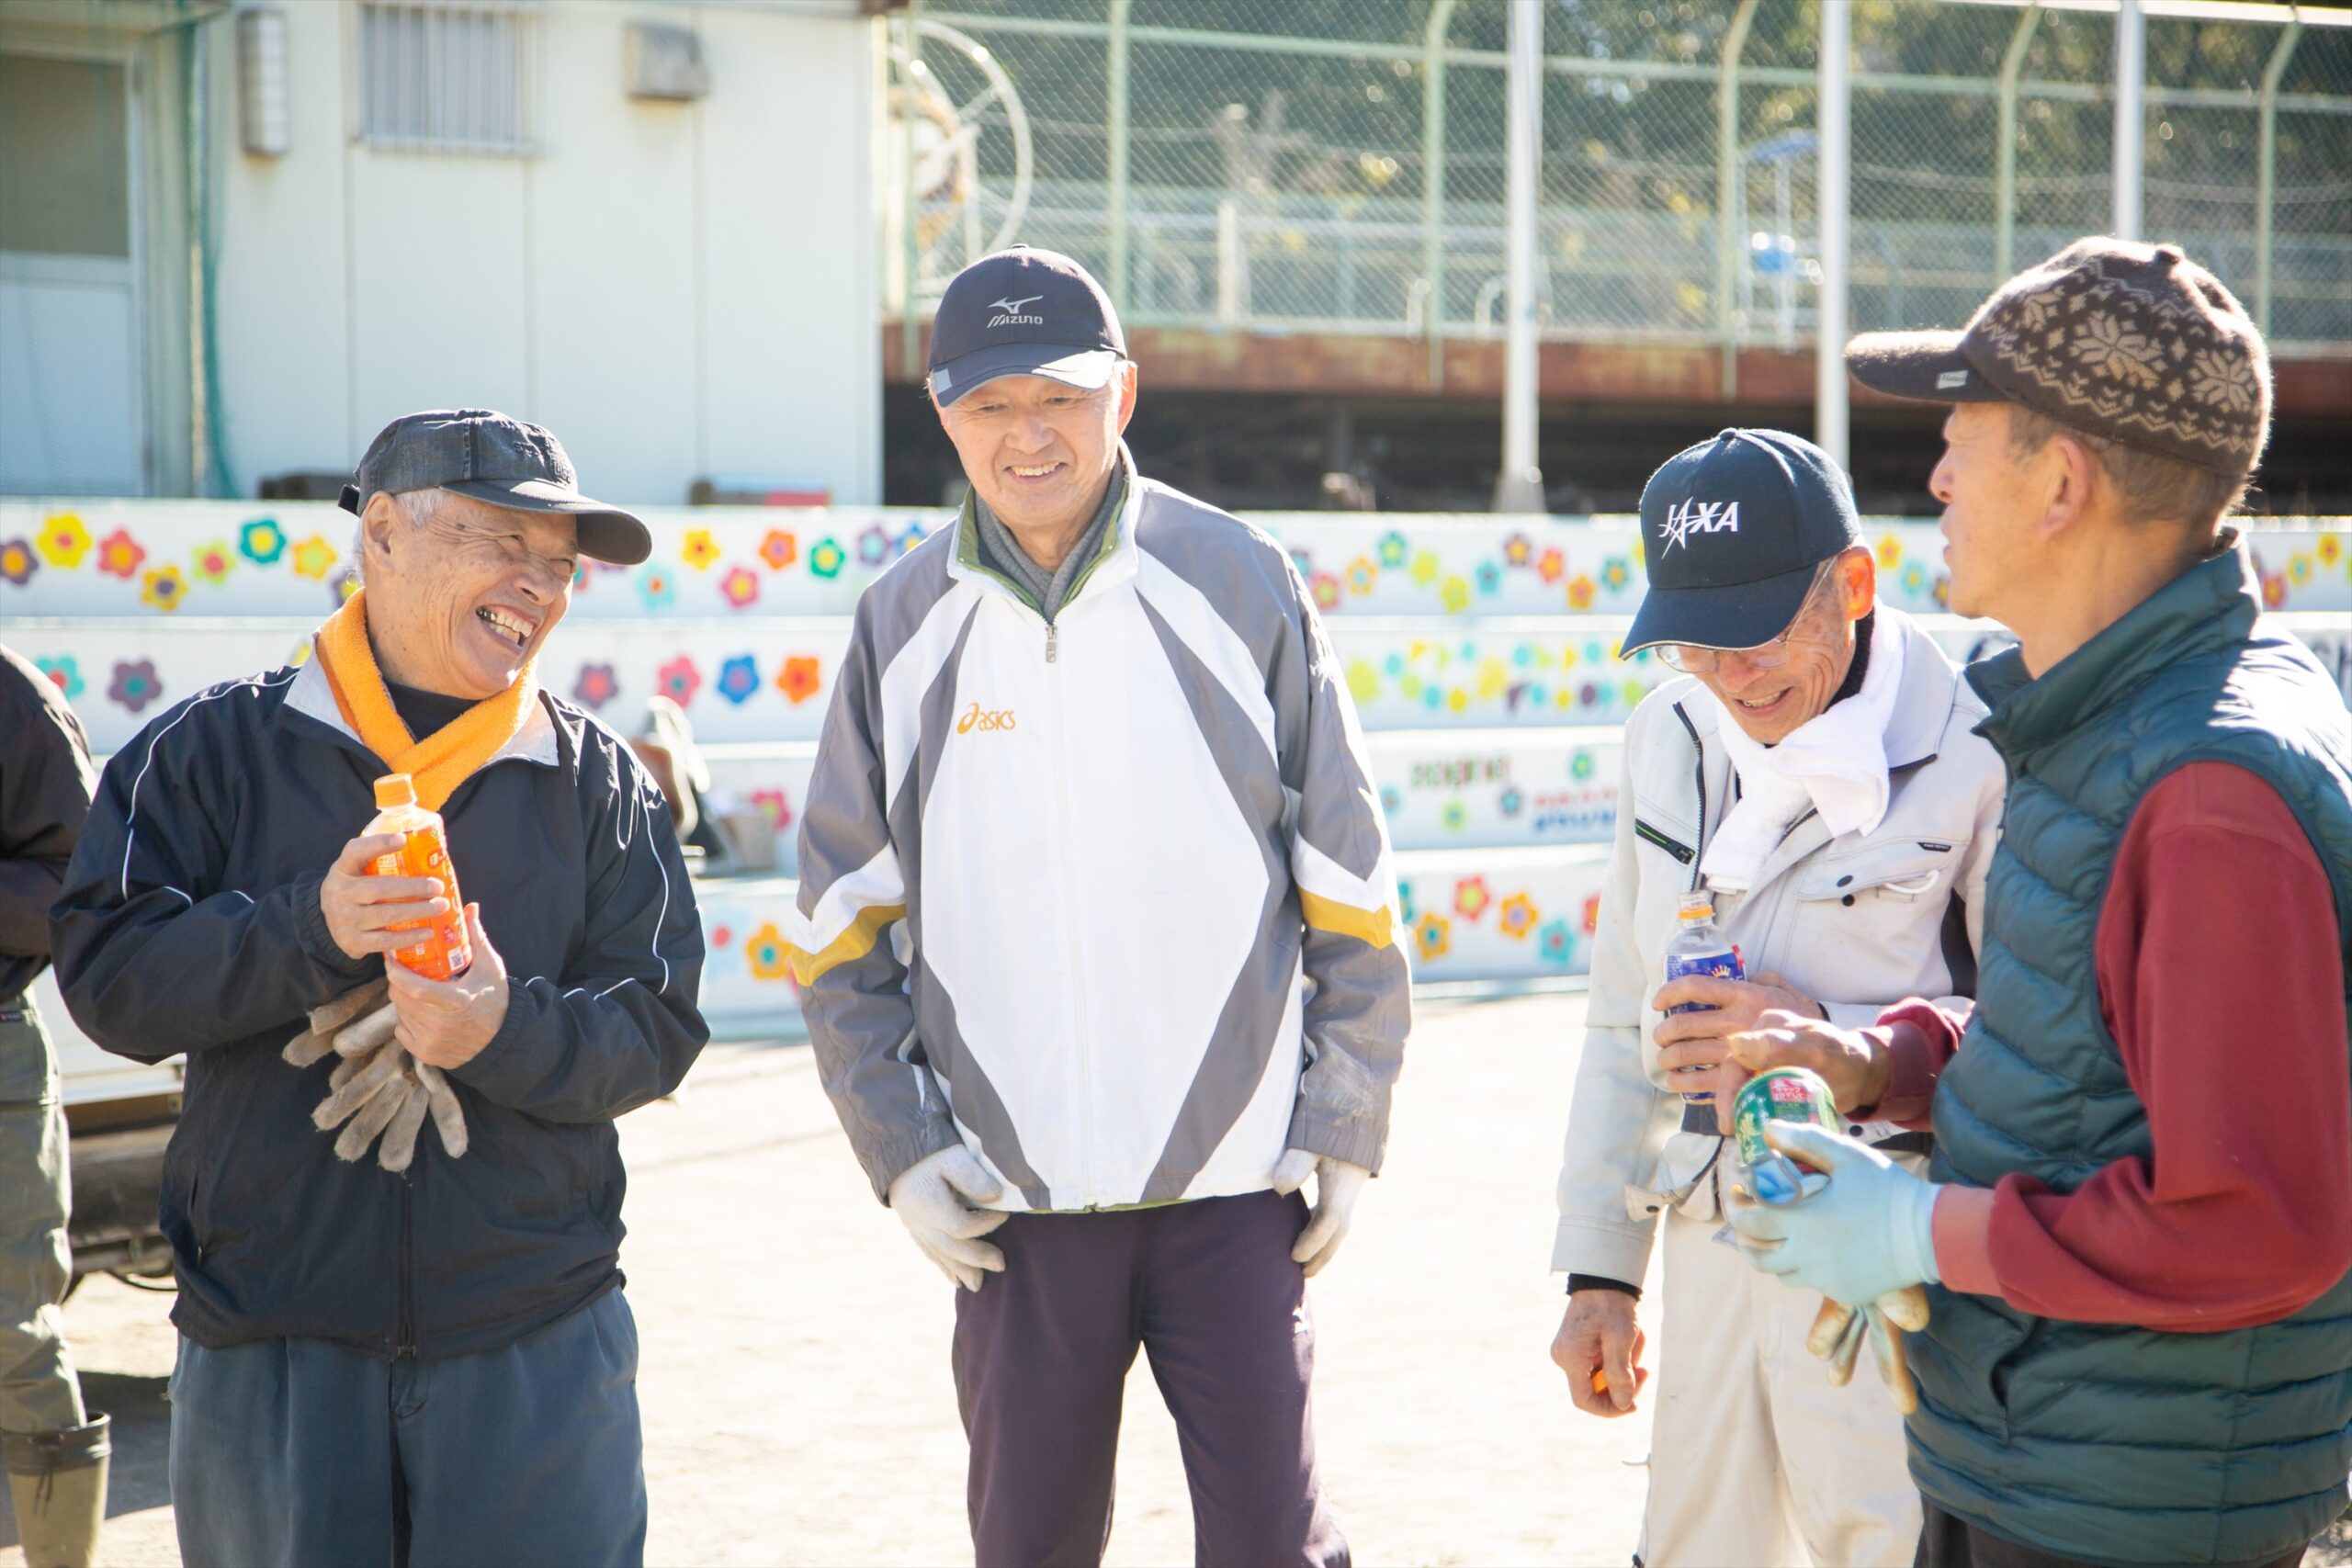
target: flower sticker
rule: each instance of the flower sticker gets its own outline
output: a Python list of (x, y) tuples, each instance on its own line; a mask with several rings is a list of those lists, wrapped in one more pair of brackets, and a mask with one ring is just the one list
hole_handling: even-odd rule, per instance
[(1905, 595), (1916, 599), (1926, 592), (1928, 586), (1926, 569), (1920, 561), (1913, 560), (1905, 565), (1900, 577), (1901, 587)]
[(867, 528), (858, 536), (857, 550), (860, 562), (867, 567), (879, 567), (890, 558), (892, 541), (887, 530), (877, 524)]
[(322, 535), (313, 535), (292, 547), (291, 567), (297, 576), (312, 580), (323, 580), (338, 560), (339, 553), (334, 546)]
[(1415, 554), (1408, 571), (1412, 581), (1417, 586), (1427, 587), (1438, 579), (1442, 567), (1441, 559), (1435, 552), (1424, 550)]
[(1539, 917), (1538, 908), (1525, 892), (1519, 892), (1506, 898), (1500, 908), (1498, 925), (1502, 934), (1514, 940), (1523, 940), (1533, 928)]
[(1462, 918), (1475, 922), (1480, 918), (1491, 901), (1490, 895), (1483, 877), (1475, 875), (1457, 883), (1454, 902), (1455, 910)]
[(37, 541), (40, 553), (50, 564), (62, 570), (75, 570), (91, 547), (90, 536), (78, 513), (66, 512), (53, 514), (44, 521)]
[(236, 557), (225, 541), (215, 541), (198, 547), (192, 558), (193, 569), (198, 578), (210, 585), (218, 587), (224, 583), (236, 563)]
[(2309, 554), (2299, 552), (2290, 558), (2287, 570), (2288, 579), (2297, 587), (2306, 586), (2312, 581), (2315, 570), (2313, 558)]
[[(1441, 823), (1448, 831), (1460, 832), (1467, 826), (1467, 811), (1460, 800), (1449, 800), (1442, 809)], [(1432, 695), (1437, 689), (1431, 688)]]
[(1447, 576), (1439, 589), (1441, 603), (1449, 613), (1459, 613), (1466, 608), (1470, 601), (1470, 587), (1460, 576)]
[(1601, 901), (1600, 894), (1596, 893), (1588, 896), (1584, 902), (1581, 914), (1582, 931), (1589, 936), (1596, 933)]
[[(177, 610), (184, 601), (187, 591), (187, 581), (177, 566), (168, 565), (147, 571), (142, 579), (141, 601), (158, 611), (169, 612)], [(0, 547), (0, 570), (5, 570), (5, 547)]]
[(1380, 791), (1380, 800), (1385, 817), (1394, 818), (1403, 807), (1403, 794), (1393, 785), (1382, 785)]
[(136, 715), (160, 698), (163, 692), (163, 685), (151, 660), (133, 661), (119, 661), (115, 664), (107, 694), (110, 700)]
[(608, 663), (593, 663), (582, 665), (572, 690), (572, 699), (593, 712), (599, 711), (618, 695), (619, 686), (612, 665)]
[(1350, 660), (1346, 671), (1347, 682), (1351, 694), (1359, 704), (1368, 704), (1380, 694), (1380, 675), (1368, 660), (1358, 657)]
[(658, 669), (656, 674), (657, 691), (683, 707), (690, 705), (702, 683), (701, 675), (690, 656), (681, 654)]
[(1506, 786), (1498, 798), (1498, 805), (1500, 814), (1506, 818), (1516, 818), (1521, 810), (1524, 803), (1521, 792), (1515, 786)]
[(760, 680), (753, 656), (746, 654), (729, 658), (723, 663), (714, 688), (721, 696), (739, 706), (749, 700), (759, 689)]
[(1400, 532), (1391, 531), (1381, 537), (1377, 544), (1380, 564), (1388, 568), (1402, 568), (1408, 560), (1409, 547), (1408, 540)]
[(40, 562), (29, 541), (20, 536), (0, 542), (0, 577), (17, 586), (26, 585), (40, 569)]
[(285, 552), (288, 542), (276, 519), (265, 517), (247, 522), (241, 527), (238, 549), (246, 559), (259, 565), (274, 565)]
[(746, 941), (744, 949), (751, 973), (756, 980), (770, 981), (788, 978), (790, 972), (789, 960), (790, 951), (775, 922), (763, 923)]
[(1403, 922), (1408, 929), (1417, 922), (1419, 916), (1415, 894), (1414, 885), (1410, 879), (1404, 879), (1398, 883), (1398, 910)]
[(732, 608), (741, 610), (756, 601), (760, 592), (760, 581), (755, 573), (741, 565), (729, 569), (720, 584), (720, 594)]
[(1492, 596), (1499, 591), (1502, 581), (1502, 568), (1493, 561), (1486, 561), (1478, 564), (1474, 572), (1474, 580), (1480, 595)]
[(98, 543), (98, 570), (103, 573), (129, 581), (135, 575), (145, 559), (147, 553), (126, 530), (119, 528)]
[(1315, 571), (1311, 552), (1302, 547), (1290, 548), (1289, 554), (1295, 568), (1302, 578), (1311, 578)]
[(809, 570), (818, 577), (828, 580), (836, 578), (845, 563), (845, 552), (835, 540), (829, 536), (819, 541), (809, 551)]
[(1433, 910), (1423, 914), (1414, 928), (1417, 953), (1424, 964), (1444, 956), (1451, 949), (1450, 922)]
[(752, 792), (748, 798), (749, 804), (765, 818), (772, 831), (780, 831), (792, 824), (795, 818), (785, 792), (775, 787)]
[(1605, 561), (1600, 575), (1601, 584), (1612, 594), (1623, 592), (1631, 582), (1631, 570), (1628, 562), (1623, 557), (1611, 557)]
[(1338, 578), (1328, 572), (1317, 572), (1308, 581), (1313, 601), (1318, 609), (1328, 612), (1338, 609), (1341, 597), (1341, 584)]
[(1547, 585), (1557, 582), (1565, 573), (1566, 560), (1564, 552), (1555, 547), (1544, 550), (1535, 565), (1540, 580)]
[(706, 527), (687, 530), (682, 547), (682, 557), (687, 564), (698, 570), (706, 570), (718, 560), (722, 553), (710, 530)]
[(1900, 536), (1894, 533), (1890, 532), (1882, 536), (1877, 546), (1877, 565), (1882, 571), (1893, 571), (1901, 562), (1905, 549)]
[[(2283, 607), (2287, 599), (2287, 584), (2283, 576), (2272, 573), (2262, 573), (2260, 578), (2264, 605), (2267, 609), (2275, 611)], [(0, 570), (5, 570), (5, 566), (0, 566)]]
[(1570, 765), (1570, 772), (1573, 778), (1578, 781), (1589, 780), (1597, 770), (1597, 764), (1593, 752), (1579, 748), (1573, 755)]
[(1596, 585), (1589, 576), (1580, 574), (1568, 584), (1566, 590), (1567, 602), (1572, 609), (1578, 611), (1589, 610), (1592, 605), (1596, 592)]
[(1368, 557), (1359, 557), (1348, 567), (1345, 580), (1348, 592), (1354, 596), (1361, 597), (1367, 596), (1374, 592), (1379, 569)]
[(773, 529), (766, 533), (758, 548), (760, 558), (771, 570), (782, 570), (789, 567), (798, 558), (797, 536), (790, 531)]
[(69, 701), (77, 697), (86, 689), (75, 659), (71, 656), (36, 659), (36, 666)]
[(1570, 964), (1575, 941), (1569, 927), (1564, 919), (1555, 919), (1544, 925), (1538, 936), (1538, 954), (1544, 963), (1565, 969)]
[(793, 705), (801, 705), (817, 693), (821, 682), (820, 660), (813, 656), (792, 656), (786, 660), (776, 680), (777, 687)]
[(2322, 533), (2316, 543), (2315, 548), (2318, 558), (2324, 566), (2335, 565), (2342, 553), (2341, 537), (2334, 532)]
[(1503, 558), (1506, 564), (1514, 569), (1525, 568), (1529, 563), (1532, 553), (1532, 543), (1524, 533), (1512, 533), (1503, 542)]
[(636, 578), (635, 586), (641, 603), (648, 612), (662, 610), (675, 602), (677, 594), (677, 581), (667, 568), (658, 562), (649, 562)]

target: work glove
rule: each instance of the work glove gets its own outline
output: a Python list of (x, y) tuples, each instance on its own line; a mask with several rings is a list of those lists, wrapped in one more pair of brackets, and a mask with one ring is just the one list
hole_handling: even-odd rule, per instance
[(982, 1271), (1002, 1271), (1005, 1262), (1001, 1249), (978, 1239), (998, 1228), (1010, 1217), (1006, 1213), (975, 1207), (1000, 1200), (1003, 1190), (967, 1146), (960, 1143), (930, 1155), (900, 1174), (890, 1185), (887, 1201), (921, 1248), (958, 1287), (976, 1292), (982, 1287)]
[(1932, 1217), (1938, 1189), (1859, 1141), (1817, 1126), (1772, 1122), (1764, 1128), (1764, 1139), (1781, 1153), (1815, 1168), (1826, 1180), (1806, 1177), (1804, 1195), (1786, 1202), (1736, 1201), (1728, 1206), (1728, 1220), (1741, 1237), (1741, 1248), (1755, 1268), (1842, 1303), (1876, 1303), (1883, 1295), (1939, 1280), (1934, 1256)]
[(1354, 1207), (1372, 1173), (1365, 1167), (1292, 1147), (1279, 1159), (1272, 1172), (1272, 1190), (1284, 1195), (1299, 1190), (1310, 1174), (1316, 1176), (1317, 1191), (1309, 1220), (1292, 1249), (1292, 1258), (1303, 1265), (1306, 1277), (1313, 1277), (1330, 1261), (1351, 1229)]
[(307, 1028), (289, 1041), (282, 1055), (291, 1065), (305, 1068), (332, 1055), (340, 1059), (329, 1080), (329, 1096), (312, 1114), (321, 1131), (342, 1127), (334, 1148), (339, 1158), (356, 1162), (381, 1134), (378, 1163), (393, 1173), (404, 1171), (413, 1161), (419, 1132), (429, 1114), (451, 1158), (463, 1156), (469, 1142), (462, 1109), (452, 1088), (439, 1070), (410, 1056), (392, 1036), (398, 1021), (396, 1010), (386, 1001), (389, 983), (379, 978), (310, 1012)]

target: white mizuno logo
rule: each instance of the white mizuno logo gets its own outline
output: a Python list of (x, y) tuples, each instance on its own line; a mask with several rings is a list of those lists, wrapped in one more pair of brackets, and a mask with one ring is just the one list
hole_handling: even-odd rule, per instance
[(1045, 325), (1042, 316), (1024, 312), (1023, 308), (1043, 299), (1042, 295), (1020, 299), (1001, 299), (991, 303), (989, 308), (997, 313), (986, 323), (989, 329), (1005, 325)]
[(1662, 528), (1666, 551), (1686, 546), (1690, 535), (1738, 531), (1739, 502), (1712, 502), (1688, 499), (1668, 511)]

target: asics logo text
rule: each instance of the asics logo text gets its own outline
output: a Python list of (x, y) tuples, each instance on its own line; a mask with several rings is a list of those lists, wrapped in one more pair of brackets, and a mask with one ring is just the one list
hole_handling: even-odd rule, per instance
[(956, 727), (956, 733), (964, 734), (975, 731), (1012, 731), (1016, 728), (1013, 710), (987, 711), (975, 701), (960, 716)]

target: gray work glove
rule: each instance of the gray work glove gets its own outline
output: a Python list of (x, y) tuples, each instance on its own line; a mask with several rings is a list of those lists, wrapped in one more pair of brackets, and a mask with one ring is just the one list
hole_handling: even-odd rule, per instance
[(1273, 1190), (1285, 1194), (1299, 1190), (1310, 1174), (1317, 1178), (1317, 1197), (1309, 1220), (1292, 1250), (1293, 1259), (1304, 1265), (1304, 1274), (1311, 1279), (1329, 1262), (1349, 1233), (1356, 1202), (1373, 1175), (1366, 1167), (1295, 1148), (1286, 1151), (1272, 1171)]
[(288, 1043), (282, 1055), (291, 1065), (306, 1068), (331, 1055), (340, 1058), (329, 1080), (330, 1094), (313, 1113), (314, 1124), (323, 1131), (342, 1126), (334, 1146), (338, 1158), (356, 1162), (381, 1134), (378, 1159), (382, 1168), (398, 1174), (410, 1167), (423, 1123), (430, 1115), (451, 1158), (463, 1156), (469, 1142), (462, 1109), (444, 1074), (412, 1056), (392, 1038), (398, 1013), (384, 1000), (389, 986), (380, 978), (309, 1013), (309, 1027)]
[(966, 1145), (959, 1144), (932, 1154), (900, 1174), (890, 1185), (887, 1201), (923, 1252), (959, 1287), (976, 1292), (981, 1288), (983, 1271), (1002, 1271), (1005, 1262), (1001, 1249), (978, 1239), (1003, 1224), (1009, 1214), (975, 1206), (1000, 1200), (1003, 1190)]

